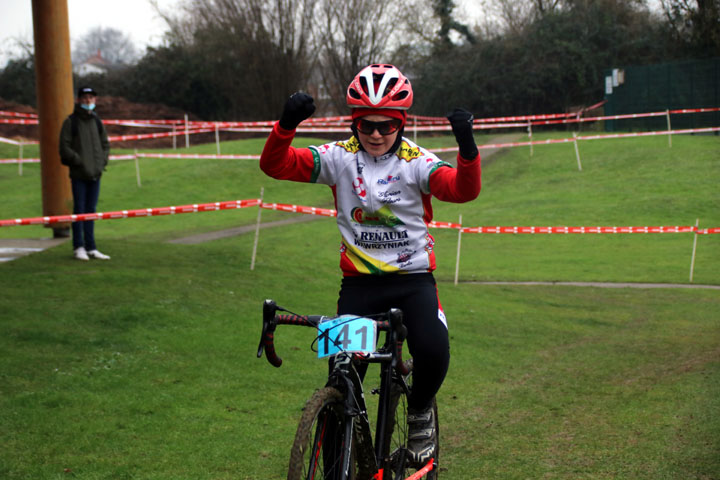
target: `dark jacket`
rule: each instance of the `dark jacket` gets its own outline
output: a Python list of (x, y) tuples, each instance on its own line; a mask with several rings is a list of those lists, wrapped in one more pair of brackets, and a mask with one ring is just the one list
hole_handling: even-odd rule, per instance
[(76, 103), (73, 115), (75, 116), (76, 132), (73, 132), (73, 121), (69, 116), (64, 122), (61, 129), (59, 146), (61, 162), (70, 168), (70, 178), (80, 180), (98, 180), (108, 163), (110, 147), (107, 133), (102, 123), (97, 121), (97, 115), (93, 112), (89, 112)]

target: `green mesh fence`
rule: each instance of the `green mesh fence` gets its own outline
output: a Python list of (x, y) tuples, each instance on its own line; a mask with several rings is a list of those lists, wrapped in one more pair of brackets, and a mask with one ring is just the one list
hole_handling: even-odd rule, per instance
[[(644, 66), (631, 66), (606, 71), (605, 115), (613, 115), (654, 112), (677, 109), (690, 109), (708, 107), (720, 107), (720, 57), (702, 60), (692, 60)], [(667, 130), (667, 116), (634, 119), (610, 120), (605, 122), (605, 130), (610, 131)], [(720, 112), (675, 114), (670, 116), (672, 130), (720, 126)]]

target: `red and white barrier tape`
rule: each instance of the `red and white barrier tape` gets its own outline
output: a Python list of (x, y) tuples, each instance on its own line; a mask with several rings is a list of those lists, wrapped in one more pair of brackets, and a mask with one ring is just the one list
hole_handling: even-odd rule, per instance
[[(243, 208), (256, 206), (265, 209), (330, 217), (336, 217), (337, 211), (333, 209), (263, 202), (259, 199), (248, 199), (223, 202), (154, 208), (87, 214), (51, 216), (0, 220), (0, 227), (7, 226), (47, 224), (92, 220), (128, 218), (202, 212)], [(677, 233), (720, 234), (720, 227), (701, 229), (694, 226), (538, 226), (494, 226), (464, 227), (459, 223), (433, 221), (427, 226), (431, 228), (450, 229), (457, 229), (464, 233), (493, 234), (624, 234)]]
[[(249, 159), (256, 160), (260, 159), (260, 155), (247, 155), (225, 154), (171, 154), (149, 153), (138, 153), (137, 158), (158, 158), (165, 159), (169, 158), (180, 159)], [(129, 156), (133, 158), (134, 154)]]
[(16, 119), (18, 118), (8, 119), (0, 118), (0, 124), (8, 124), (31, 125), (36, 125), (39, 123), (38, 119)]
[(428, 225), (429, 228), (450, 229), (461, 229), (462, 225), (457, 223), (447, 222), (443, 222), (431, 221)]
[[(42, 159), (38, 158), (21, 158), (16, 159), (0, 159), (0, 164), (7, 164), (30, 163), (40, 163)], [(134, 154), (124, 154), (122, 155), (110, 155), (109, 159), (114, 161), (115, 160), (132, 160), (137, 156)], [(137, 154), (138, 157), (144, 156), (144, 154)], [(256, 157), (259, 158), (259, 156)]]
[(584, 226), (532, 226), (528, 227), (512, 226), (486, 226), (482, 227), (462, 227), (462, 233), (497, 234), (627, 234), (650, 233), (693, 233), (700, 230), (693, 226), (641, 226), (643, 227), (627, 226), (620, 227), (612, 226), (592, 226), (588, 227)]
[[(530, 141), (502, 143), (498, 144), (485, 144), (476, 146), (479, 149), (488, 149), (512, 147), (536, 145), (541, 145), (565, 143), (571, 143), (575, 141), (613, 139), (619, 138), (640, 137), (646, 136), (669, 135), (696, 133), (707, 133), (720, 131), (720, 127), (707, 127), (709, 128), (687, 129), (664, 131), (659, 131), (641, 132), (617, 134), (595, 135), (579, 136), (571, 138), (553, 139)], [(429, 150), (434, 153), (450, 152), (457, 151), (457, 147), (443, 147)]]
[(429, 228), (440, 228), (459, 229), (464, 233), (491, 234), (623, 234), (656, 233), (686, 233), (709, 234), (720, 233), (720, 228), (699, 229), (693, 226), (619, 226), (505, 226), (495, 226), (463, 227), (458, 223), (438, 222), (430, 222)]
[[(720, 111), (720, 107), (709, 107), (689, 109), (675, 109), (666, 111), (591, 117), (582, 117), (582, 113), (602, 105), (604, 101), (576, 112), (482, 118), (476, 118), (476, 128), (500, 128), (510, 126), (544, 125), (550, 124), (638, 118), (663, 116), (669, 114), (707, 113)], [(275, 120), (269, 121), (235, 122), (218, 122), (171, 120), (134, 119), (108, 119), (103, 122), (109, 124), (143, 127), (172, 126), (194, 130), (203, 129), (241, 129), (237, 131), (264, 131), (273, 127)], [(350, 117), (344, 116), (309, 118), (305, 123), (313, 126), (307, 128), (335, 127), (349, 125)], [(16, 112), (0, 111), (0, 116), (9, 116), (17, 118), (5, 119), (0, 118), (0, 124), (21, 124), (34, 125), (38, 123), (37, 115)], [(434, 117), (410, 115), (408, 119), (408, 126), (414, 125), (418, 128), (437, 125), (447, 126), (447, 120), (443, 117)], [(261, 130), (254, 130), (258, 127), (265, 127)], [(486, 127), (482, 124), (493, 124)]]
[(33, 113), (25, 113), (0, 110), (0, 116), (20, 117), (31, 118), (38, 118), (38, 115)]
[(150, 123), (145, 121), (125, 120), (103, 120), (104, 125), (113, 125), (133, 127), (146, 128), (156, 128), (169, 129), (174, 127), (174, 124), (158, 123)]
[(40, 142), (33, 140), (29, 140), (21, 141), (13, 140), (8, 138), (0, 137), (0, 143), (6, 143), (14, 145), (22, 145), (37, 144)]
[(110, 142), (119, 141), (123, 141), (161, 138), (175, 136), (179, 136), (187, 134), (192, 134), (213, 132), (213, 129), (196, 129), (187, 131), (183, 130), (179, 130), (171, 132), (167, 132), (148, 134), (125, 135), (115, 136), (110, 136), (109, 139)]
[(0, 220), (0, 227), (7, 226), (49, 224), (62, 223), (91, 220), (99, 220), (142, 217), (191, 213), (243, 208), (257, 206), (261, 203), (261, 199), (250, 199), (248, 200), (240, 200), (221, 202), (152, 208), (83, 214), (64, 215)]
[[(695, 133), (708, 133), (720, 131), (720, 127), (707, 127), (709, 128), (687, 129), (663, 131), (640, 132), (617, 134), (594, 135), (580, 136), (572, 138), (553, 139), (478, 145), (478, 149), (491, 149), (538, 145), (569, 143), (576, 141), (597, 140), (637, 137), (649, 136), (686, 134)], [(259, 159), (261, 155), (235, 155), (229, 154), (225, 155), (211, 154), (171, 154), (149, 153), (137, 153), (139, 154), (111, 155), (109, 160), (123, 160), (137, 158), (165, 158), (188, 159), (249, 159), (254, 160)], [(0, 164), (39, 163), (39, 158), (0, 159)], [(432, 153), (454, 152), (459, 147), (445, 147), (441, 148), (430, 149)], [(148, 134), (156, 138), (160, 136), (165, 136), (169, 134), (164, 133), (160, 134)], [(168, 135), (178, 135), (183, 133), (171, 133)], [(137, 136), (123, 136), (127, 137), (139, 137)]]
[[(524, 122), (523, 125), (527, 125), (527, 121), (540, 120), (574, 117), (577, 116), (577, 113), (561, 113), (557, 114), (543, 114), (531, 115), (509, 116), (499, 117), (479, 118), (475, 118), (475, 122), (482, 123), (511, 122)], [(410, 123), (410, 120), (417, 121), (423, 123), (439, 123), (446, 124), (448, 119), (442, 117), (418, 116), (409, 116), (408, 123)]]
[(272, 203), (263, 203), (259, 206), (262, 208), (295, 213), (299, 213), (332, 217), (337, 216), (337, 211), (333, 209), (326, 209), (322, 208), (293, 205)]
[(40, 159), (38, 158), (26, 158), (22, 159), (18, 158), (19, 159), (0, 159), (0, 164), (10, 164), (31, 163), (40, 163)]
[[(547, 121), (551, 122), (557, 120), (560, 124), (562, 119), (568, 119), (575, 122), (579, 118), (583, 121), (592, 121), (622, 119), (664, 116), (668, 114), (678, 114), (701, 113), (715, 112), (720, 111), (720, 107), (712, 107), (689, 109), (677, 109), (666, 111), (616, 115), (593, 117), (579, 117), (583, 111), (591, 110), (605, 103), (604, 101), (597, 104), (577, 112), (562, 113), (497, 117), (487, 118), (475, 118), (476, 123), (519, 122), (523, 122), (522, 125), (527, 126), (528, 121), (534, 124), (543, 124)], [(435, 124), (446, 124), (447, 120), (443, 117), (409, 116), (408, 124), (412, 123), (411, 119), (416, 120), (422, 123)]]

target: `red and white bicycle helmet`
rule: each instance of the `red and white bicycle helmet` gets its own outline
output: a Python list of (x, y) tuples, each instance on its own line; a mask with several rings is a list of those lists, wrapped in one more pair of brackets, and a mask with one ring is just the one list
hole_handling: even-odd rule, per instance
[(413, 91), (409, 81), (395, 66), (387, 64), (373, 64), (364, 68), (357, 74), (348, 87), (346, 97), (348, 107), (355, 108), (406, 110), (411, 107), (413, 99)]

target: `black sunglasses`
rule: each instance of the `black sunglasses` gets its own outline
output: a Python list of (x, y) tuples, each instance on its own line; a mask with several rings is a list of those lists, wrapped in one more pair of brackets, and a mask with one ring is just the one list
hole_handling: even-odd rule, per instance
[(384, 136), (392, 134), (398, 131), (402, 125), (402, 121), (398, 119), (393, 119), (385, 121), (377, 122), (370, 121), (363, 118), (359, 118), (354, 121), (355, 128), (361, 133), (367, 135), (371, 135), (376, 130), (382, 135)]

